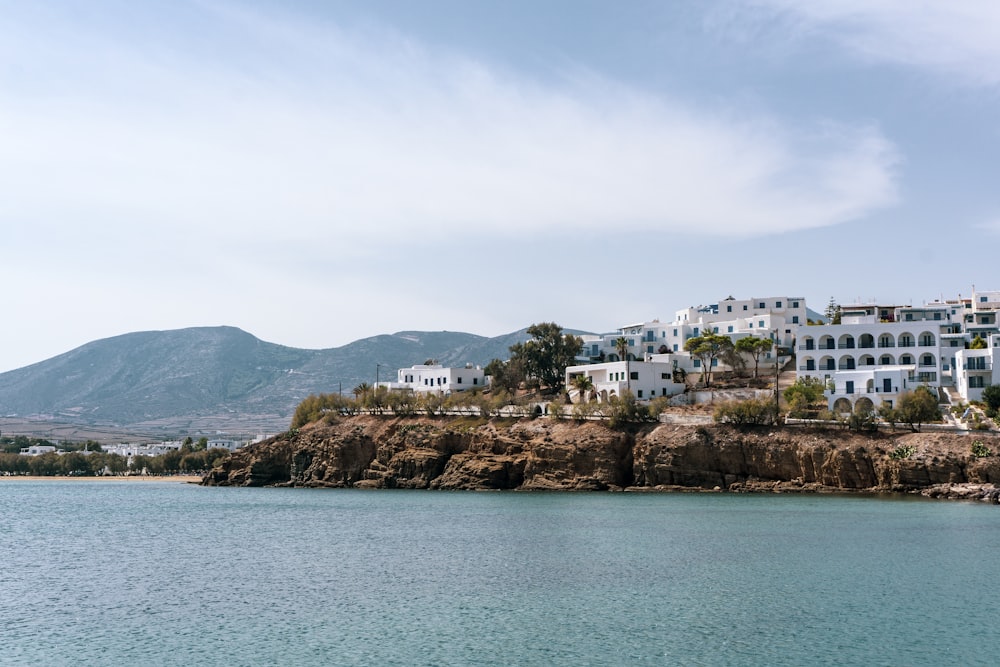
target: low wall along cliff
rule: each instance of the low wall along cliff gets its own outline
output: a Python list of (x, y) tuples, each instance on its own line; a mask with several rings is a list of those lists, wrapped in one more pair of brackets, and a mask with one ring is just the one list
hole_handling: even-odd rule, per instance
[[(550, 419), (494, 420), (455, 418), (355, 416), (342, 418), (330, 424), (316, 423), (237, 451), (203, 478), (206, 485), (446, 489), (809, 491), (921, 492), (932, 496), (980, 498), (997, 502), (1000, 482), (1000, 439), (962, 434), (927, 433), (857, 434), (844, 431), (777, 427), (739, 430), (724, 426), (637, 425), (628, 429), (612, 429), (603, 423), (563, 421)], [(976, 456), (972, 443), (980, 442)]]

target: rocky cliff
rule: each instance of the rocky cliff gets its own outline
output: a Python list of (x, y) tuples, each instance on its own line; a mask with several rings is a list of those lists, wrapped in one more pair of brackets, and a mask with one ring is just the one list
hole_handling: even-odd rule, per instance
[[(928, 495), (999, 499), (1000, 456), (973, 457), (970, 445), (977, 438), (962, 434), (919, 433), (859, 435), (840, 431), (812, 431), (795, 428), (739, 430), (721, 426), (700, 427), (648, 425), (616, 431), (601, 423), (550, 420), (507, 420), (407, 418), (355, 416), (290, 432), (237, 452), (203, 478), (206, 485), (470, 489), (808, 491), (920, 491)], [(1000, 442), (987, 437), (984, 441), (993, 452), (1000, 450)], [(900, 448), (912, 449), (908, 456), (899, 456)]]

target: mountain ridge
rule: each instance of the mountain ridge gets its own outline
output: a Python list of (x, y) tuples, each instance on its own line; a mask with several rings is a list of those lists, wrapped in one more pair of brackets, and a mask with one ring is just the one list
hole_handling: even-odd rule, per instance
[(270, 431), (286, 429), (297, 404), (311, 393), (349, 393), (358, 383), (395, 378), (396, 370), (433, 359), (445, 365), (485, 364), (494, 358), (507, 358), (509, 345), (529, 339), (525, 329), (492, 338), (464, 332), (406, 330), (364, 338), (339, 347), (314, 350), (266, 342), (235, 326), (214, 326), (128, 333), (93, 341), (44, 361), (0, 374), (0, 417), (59, 420), (63, 422), (121, 427), (187, 428), (195, 422), (204, 427), (230, 428), (243, 422)]

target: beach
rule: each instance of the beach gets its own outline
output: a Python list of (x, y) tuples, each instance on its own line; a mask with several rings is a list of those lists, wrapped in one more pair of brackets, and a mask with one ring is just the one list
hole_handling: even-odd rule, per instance
[(117, 476), (42, 476), (20, 475), (0, 475), (0, 481), (35, 481), (107, 482), (146, 482), (169, 483), (184, 483), (195, 484), (200, 483), (202, 475), (139, 475)]

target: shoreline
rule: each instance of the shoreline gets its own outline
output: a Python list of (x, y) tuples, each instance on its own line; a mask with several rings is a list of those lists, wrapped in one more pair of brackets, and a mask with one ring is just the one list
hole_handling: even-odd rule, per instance
[(61, 475), (43, 476), (21, 475), (0, 475), (0, 483), (7, 481), (59, 481), (82, 482), (114, 482), (127, 483), (131, 482), (178, 483), (199, 484), (202, 479), (202, 475), (161, 475), (97, 476), (69, 476)]

